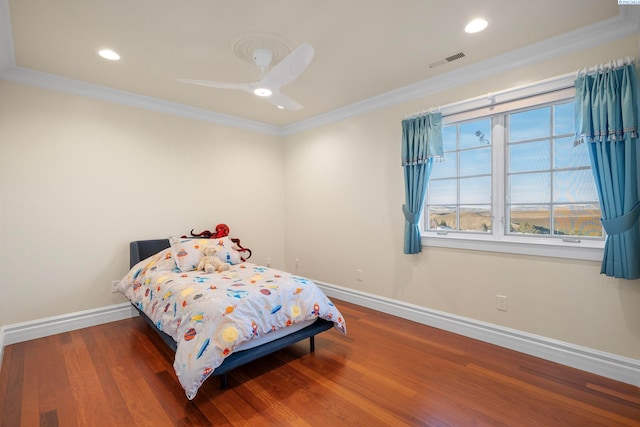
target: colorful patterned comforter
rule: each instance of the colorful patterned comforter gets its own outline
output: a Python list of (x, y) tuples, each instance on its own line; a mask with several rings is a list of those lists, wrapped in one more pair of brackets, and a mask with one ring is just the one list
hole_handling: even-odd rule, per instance
[(173, 262), (164, 262), (163, 252), (139, 263), (119, 283), (118, 290), (150, 318), (159, 329), (173, 337), (177, 344), (174, 366), (177, 376), (189, 399), (193, 399), (201, 385), (239, 344), (255, 337), (259, 337), (301, 321), (319, 317), (334, 322), (337, 329), (346, 332), (344, 319), (339, 311), (322, 291), (310, 280), (277, 270), (248, 263), (233, 265), (230, 270), (219, 273), (206, 274), (202, 271), (178, 272)]

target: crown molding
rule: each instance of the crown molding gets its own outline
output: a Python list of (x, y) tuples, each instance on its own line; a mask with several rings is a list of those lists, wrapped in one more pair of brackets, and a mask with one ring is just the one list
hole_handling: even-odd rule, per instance
[(17, 83), (93, 98), (113, 103), (125, 105), (206, 122), (238, 128), (259, 133), (274, 135), (282, 135), (280, 127), (229, 115), (219, 113), (208, 110), (137, 94), (55, 75), (20, 67), (13, 67), (1, 73), (0, 78)]
[(8, 0), (0, 0), (0, 79), (33, 86), (89, 97), (120, 104), (265, 134), (280, 136), (286, 136), (309, 130), (352, 117), (429, 96), (455, 87), (484, 79), (530, 65), (578, 52), (599, 45), (640, 33), (640, 6), (620, 6), (619, 16), (498, 56), (428, 79), (391, 91), (288, 125), (281, 127), (225, 114), (80, 81), (16, 66), (12, 37)]
[(118, 104), (140, 108), (201, 121), (233, 127), (264, 134), (281, 136), (283, 131), (281, 127), (190, 106), (89, 83), (52, 74), (16, 66), (8, 0), (0, 0), (0, 79), (17, 83), (88, 97)]
[(503, 54), (459, 69), (394, 90), (367, 99), (302, 121), (283, 127), (283, 134), (290, 135), (322, 126), (354, 116), (429, 96), (452, 88), (498, 75), (530, 65), (564, 56), (639, 33), (640, 25), (637, 18), (640, 7), (622, 8), (619, 15), (610, 19)]

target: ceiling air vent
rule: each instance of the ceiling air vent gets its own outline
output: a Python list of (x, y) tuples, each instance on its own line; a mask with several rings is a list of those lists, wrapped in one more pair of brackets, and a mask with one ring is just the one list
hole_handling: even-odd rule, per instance
[(452, 55), (441, 60), (433, 62), (434, 63), (429, 64), (429, 68), (434, 68), (436, 67), (459, 59), (465, 57), (465, 55), (462, 51)]

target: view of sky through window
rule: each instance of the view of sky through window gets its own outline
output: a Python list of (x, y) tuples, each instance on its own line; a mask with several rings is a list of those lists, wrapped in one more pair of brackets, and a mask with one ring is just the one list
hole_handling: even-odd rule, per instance
[[(444, 160), (435, 162), (430, 178), (425, 209), (425, 229), (480, 233), (492, 233), (494, 217), (500, 217), (505, 227), (504, 233), (518, 235), (583, 236), (602, 237), (597, 190), (592, 177), (587, 143), (574, 146), (574, 103), (569, 100), (448, 125), (443, 128)], [(495, 150), (504, 150), (504, 165), (500, 165), (498, 174), (492, 166), (496, 160)], [(504, 180), (504, 194), (492, 194), (494, 180)], [(491, 141), (497, 125), (498, 131), (495, 135), (500, 135), (499, 141)], [(500, 203), (496, 203), (495, 197), (500, 197)]]

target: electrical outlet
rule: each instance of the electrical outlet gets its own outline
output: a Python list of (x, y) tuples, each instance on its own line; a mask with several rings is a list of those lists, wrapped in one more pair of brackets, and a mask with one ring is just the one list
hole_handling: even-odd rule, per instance
[(271, 258), (266, 258), (266, 265), (267, 267), (271, 267), (272, 266), (271, 262)]
[(496, 295), (497, 309), (501, 311), (508, 311), (507, 296), (501, 295)]
[(356, 269), (356, 280), (359, 281), (364, 281), (364, 273), (362, 269), (358, 269), (357, 271)]
[(118, 285), (120, 281), (119, 280), (115, 280), (111, 282), (111, 292), (113, 293), (117, 293), (117, 285)]
[(299, 258), (295, 258), (294, 265), (294, 272), (297, 272), (299, 267)]

